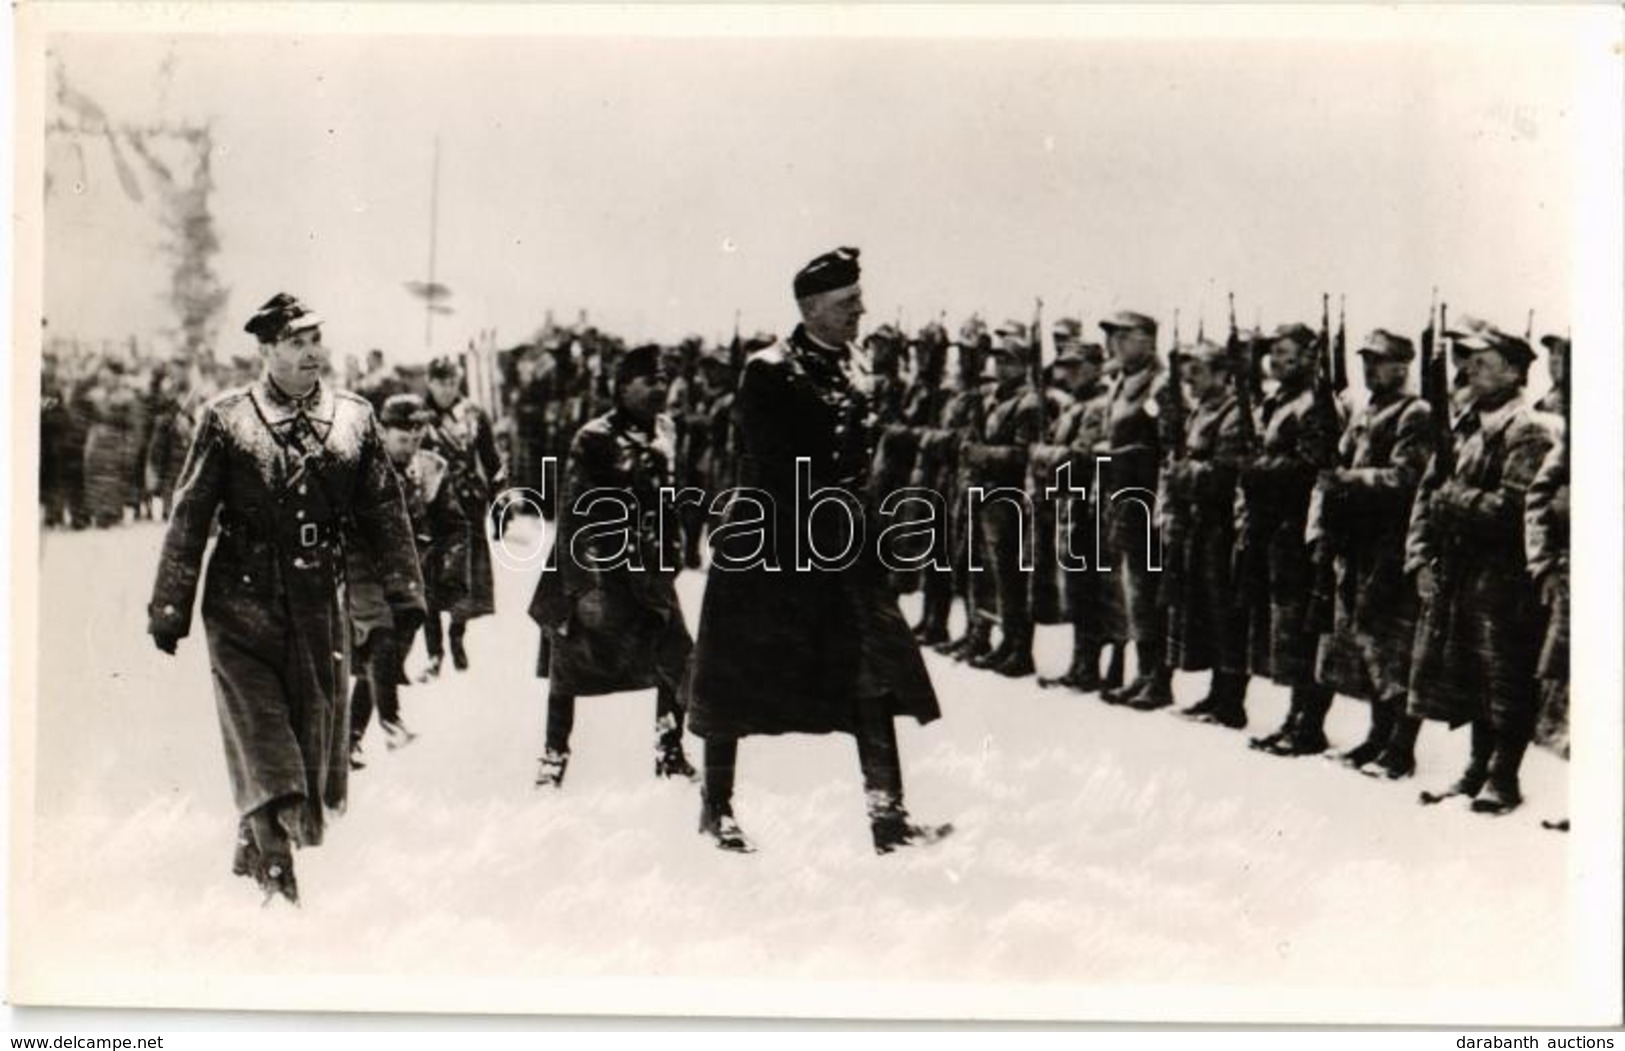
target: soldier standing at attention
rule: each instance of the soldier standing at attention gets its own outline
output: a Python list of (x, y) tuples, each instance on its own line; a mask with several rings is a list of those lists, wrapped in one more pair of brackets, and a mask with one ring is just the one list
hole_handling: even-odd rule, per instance
[(1544, 623), (1535, 582), (1530, 578), (1525, 549), (1526, 493), (1555, 442), (1549, 418), (1532, 410), (1522, 395), (1533, 353), (1527, 342), (1488, 326), (1470, 333), (1449, 333), (1466, 359), (1471, 408), (1457, 423), (1457, 433), (1466, 435), (1455, 451), (1453, 469), (1444, 477), (1432, 470), (1421, 486), (1411, 516), (1405, 563), (1422, 603), (1412, 662), (1409, 698), (1410, 714), (1472, 727), (1470, 761), (1461, 776), (1444, 792), (1421, 794), (1424, 805), (1458, 794), (1472, 798), (1474, 812), (1505, 814), (1522, 803), (1519, 769), (1536, 724), (1538, 660)]
[(970, 658), (971, 665), (1013, 678), (1033, 674), (1034, 623), (1029, 590), (1033, 552), (1027, 547), (1025, 567), (1020, 558), (1028, 544), (1029, 526), (1024, 508), (1032, 507), (1011, 498), (1024, 495), (1030, 449), (1044, 438), (1040, 396), (1029, 384), (1031, 350), (1025, 325), (1010, 320), (997, 330), (992, 355), (998, 380), (978, 434), (961, 448), (962, 463), (969, 473), (971, 485), (981, 489), (986, 499), (975, 509), (981, 524), (983, 571), (992, 575), (1000, 636), (999, 645), (982, 656)]
[[(1089, 490), (1086, 499), (1059, 497), (1058, 511), (1064, 523), (1063, 543), (1071, 553), (1083, 555), (1088, 561), (1087, 568), (1073, 568), (1063, 574), (1066, 606), (1073, 629), (1073, 654), (1067, 672), (1055, 679), (1039, 679), (1040, 687), (1062, 686), (1086, 694), (1122, 686), (1126, 631), (1120, 593), (1115, 578), (1098, 570), (1113, 563), (1103, 535), (1100, 539), (1100, 552), (1095, 549), (1094, 501), (1101, 495), (1093, 491), (1093, 450), (1101, 438), (1107, 388), (1102, 379), (1105, 353), (1102, 345), (1081, 343), (1082, 324), (1077, 319), (1061, 318), (1052, 328), (1057, 350), (1055, 371), (1075, 399), (1053, 421), (1048, 443), (1034, 451), (1034, 466), (1041, 488), (1055, 485), (1061, 464), (1070, 464), (1071, 485)], [(1107, 673), (1101, 676), (1101, 656), (1108, 642), (1113, 650)]]
[(1242, 473), (1243, 511), (1238, 528), (1242, 574), (1239, 581), (1247, 608), (1251, 672), (1291, 689), (1289, 710), (1279, 730), (1251, 741), (1253, 747), (1284, 757), (1325, 752), (1324, 720), (1334, 694), (1314, 678), (1318, 637), (1309, 619), (1312, 584), (1311, 554), (1306, 537), (1310, 502), (1319, 472), (1333, 464), (1338, 436), (1335, 424), (1317, 404), (1313, 385), (1315, 334), (1307, 325), (1299, 323), (1277, 327), (1269, 347), (1270, 370), (1279, 385), (1259, 405), (1259, 454)]
[[(468, 524), (448, 482), (448, 466), (441, 456), (419, 446), (428, 414), (421, 398), (411, 394), (394, 394), (384, 400), (378, 417), (384, 449), (402, 488), (428, 602), (448, 609), (463, 597), (468, 587)], [(347, 545), (347, 588), (354, 639), (354, 686), (351, 697), (351, 769), (365, 768), (360, 746), (375, 708), (389, 749), (402, 748), (416, 738), (400, 717), (398, 687), (407, 683), (402, 667), (415, 635), (416, 618), (398, 625), (364, 544)]]
[(1235, 535), (1235, 498), (1238, 478), (1253, 454), (1242, 411), (1230, 379), (1238, 364), (1220, 345), (1201, 342), (1179, 349), (1183, 381), (1193, 406), (1187, 418), (1184, 453), (1166, 471), (1164, 509), (1168, 524), (1167, 566), (1168, 656), (1170, 667), (1186, 671), (1212, 670), (1210, 693), (1181, 714), (1234, 729), (1246, 726), (1247, 654), (1246, 622), (1239, 616), (1232, 570)]
[(664, 412), (668, 388), (659, 348), (651, 343), (625, 353), (614, 368), (613, 409), (583, 425), (572, 442), (562, 485), (553, 567), (541, 576), (529, 612), (545, 634), (538, 674), (549, 678), (545, 746), (535, 784), (560, 788), (568, 766), (576, 697), (656, 688), (655, 772), (658, 777), (695, 777), (682, 746), (684, 713), (677, 703), (678, 689), (692, 645), (673, 582), (683, 563), (683, 528), (675, 505), (660, 498), (661, 489), (672, 487), (676, 465), (676, 426)]
[(405, 507), (367, 401), (319, 381), (329, 354), (320, 342), (320, 320), (291, 295), (279, 294), (267, 302), (244, 326), (258, 340), (264, 372), (250, 386), (225, 392), (206, 407), (183, 469), (149, 607), (148, 631), (161, 651), (171, 654), (189, 632), (203, 555), (217, 511), (220, 529), (204, 587), (202, 613), (232, 789), (240, 818), (234, 873), (254, 877), (267, 892), (298, 902), (291, 847), (322, 842), (326, 809), (341, 809), (346, 799), (349, 739), (345, 693), (347, 619), (342, 600), (345, 537), (352, 534), (367, 546), (398, 627), (422, 617), (423, 587)]
[(1352, 419), (1339, 444), (1338, 465), (1320, 474), (1320, 499), (1308, 527), (1316, 567), (1331, 563), (1336, 583), (1332, 631), (1320, 639), (1316, 679), (1328, 689), (1371, 703), (1370, 729), (1366, 741), (1340, 757), (1345, 763), (1368, 773), (1398, 780), (1415, 772), (1414, 746), (1420, 723), (1405, 711), (1417, 611), (1415, 592), (1404, 577), (1404, 546), (1414, 494), (1430, 453), (1431, 415), (1426, 401), (1403, 392), (1414, 350), (1410, 340), (1379, 329), (1370, 334), (1359, 349), (1369, 401)]
[(442, 355), (428, 364), (428, 407), (431, 415), (423, 446), (441, 455), (449, 465), (451, 487), (468, 523), (469, 588), (464, 598), (448, 609), (431, 604), (424, 627), (426, 647), (430, 663), (421, 679), (427, 682), (440, 674), (442, 654), (442, 613), (448, 613), (450, 622), (446, 637), (455, 669), (465, 671), (469, 664), (464, 642), (467, 622), (495, 612), (492, 561), (485, 527), (492, 498), (505, 487), (507, 475), (487, 414), (462, 393), (462, 369), (452, 357)]
[(1150, 317), (1135, 312), (1121, 312), (1099, 324), (1106, 335), (1108, 352), (1120, 363), (1121, 371), (1108, 385), (1105, 418), (1096, 454), (1111, 458), (1101, 473), (1100, 489), (1104, 499), (1103, 510), (1129, 627), (1135, 646), (1137, 677), (1121, 690), (1103, 689), (1102, 700), (1149, 710), (1172, 704), (1170, 673), (1165, 664), (1164, 611), (1159, 598), (1159, 575), (1150, 568), (1162, 564), (1154, 503), (1158, 489), (1161, 458), (1160, 400), (1171, 395), (1156, 356), (1157, 322)]
[[(894, 718), (905, 714), (926, 723), (940, 716), (934, 691), (873, 542), (880, 519), (863, 506), (873, 458), (873, 424), (862, 372), (853, 367), (851, 347), (863, 312), (857, 249), (843, 248), (818, 257), (799, 271), (792, 284), (803, 321), (786, 340), (756, 354), (746, 365), (736, 400), (740, 436), (739, 483), (767, 494), (767, 506), (736, 494), (716, 543), (685, 692), (691, 728), (706, 741), (700, 829), (725, 850), (751, 850), (733, 815), (732, 802), (738, 738), (754, 734), (842, 732), (855, 736), (876, 853), (940, 839), (951, 828), (917, 826), (906, 813)], [(829, 497), (816, 511), (803, 506), (802, 489)]]

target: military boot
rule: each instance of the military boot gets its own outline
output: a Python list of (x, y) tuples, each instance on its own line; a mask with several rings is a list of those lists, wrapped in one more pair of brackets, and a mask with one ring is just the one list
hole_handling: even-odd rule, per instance
[(699, 781), (699, 773), (687, 758), (682, 745), (682, 728), (675, 716), (668, 713), (658, 718), (656, 723), (655, 762), (655, 775), (659, 778), (679, 778), (691, 781)]
[(246, 821), (241, 821), (236, 838), (232, 866), (232, 874), (239, 876), (256, 878), (261, 864), (259, 852), (251, 829)]
[(977, 655), (972, 655), (966, 658), (966, 662), (973, 668), (982, 669), (990, 669), (1010, 657), (1015, 650), (1008, 635), (1002, 635), (1000, 643), (996, 646)]
[(1471, 804), (1471, 809), (1476, 812), (1496, 815), (1505, 814), (1518, 807), (1523, 801), (1519, 780), (1519, 769), (1529, 743), (1528, 734), (1502, 731), (1498, 734), (1488, 770), (1487, 784), (1484, 790)]
[(272, 899), (279, 895), (297, 907), (300, 903), (298, 887), (294, 872), (291, 851), (283, 850), (262, 854), (256, 878), (265, 895), (264, 904), (269, 904)]
[(1494, 740), (1493, 731), (1486, 720), (1474, 720), (1471, 730), (1471, 752), (1468, 766), (1457, 780), (1441, 792), (1422, 791), (1419, 795), (1419, 803), (1423, 805), (1433, 805), (1455, 796), (1475, 797), (1482, 791), (1488, 777), (1490, 761), (1494, 750)]
[(985, 658), (992, 649), (991, 638), (991, 626), (981, 622), (975, 627), (968, 631), (965, 637), (966, 646), (952, 654), (955, 660), (974, 664), (977, 659)]
[(735, 819), (729, 802), (713, 806), (702, 791), (702, 805), (699, 823), (699, 832), (710, 837), (718, 848), (725, 851), (748, 854), (754, 852), (756, 848), (749, 838), (745, 835)]
[(454, 624), (448, 634), (448, 645), (454, 669), (458, 671), (466, 671), (470, 665), (464, 644), (464, 632), (462, 624)]
[(1112, 645), (1112, 654), (1108, 662), (1107, 669), (1102, 679), (1103, 689), (1118, 689), (1123, 686), (1125, 675), (1125, 643), (1119, 642)]
[(931, 845), (941, 841), (953, 832), (953, 825), (949, 823), (927, 826), (913, 823), (899, 798), (883, 792), (870, 797), (868, 809), (874, 847), (877, 855), (885, 855), (904, 847)]
[(560, 788), (566, 772), (570, 755), (570, 752), (547, 748), (540, 760), (538, 770), (535, 780), (535, 786), (541, 788)]
[(1401, 712), (1397, 712), (1393, 728), (1382, 751), (1374, 761), (1361, 768), (1361, 772), (1374, 777), (1383, 777), (1390, 780), (1399, 780), (1413, 775), (1416, 769), (1415, 744), (1421, 722), (1419, 718)]

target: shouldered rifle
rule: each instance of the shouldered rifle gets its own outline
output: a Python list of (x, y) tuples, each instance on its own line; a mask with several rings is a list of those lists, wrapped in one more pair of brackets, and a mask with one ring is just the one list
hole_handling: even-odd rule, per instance
[(1340, 293), (1340, 303), (1338, 325), (1332, 349), (1332, 387), (1335, 395), (1341, 395), (1346, 391), (1349, 385), (1346, 356), (1345, 299)]
[(1047, 391), (1043, 379), (1042, 351), (1043, 345), (1042, 314), (1043, 300), (1038, 296), (1035, 300), (1035, 307), (1032, 328), (1030, 335), (1030, 367), (1032, 387), (1038, 401), (1037, 412), (1038, 431), (1036, 440), (1042, 442), (1047, 438), (1049, 424)]
[(1255, 353), (1256, 334), (1252, 335), (1247, 345), (1243, 345), (1237, 325), (1233, 291), (1229, 295), (1229, 329), (1226, 348), (1239, 415), (1239, 427), (1247, 454), (1251, 456), (1257, 446), (1257, 435), (1253, 416), (1254, 392), (1252, 381)]
[(1172, 461), (1176, 463), (1184, 459), (1186, 451), (1185, 416), (1182, 383), (1182, 366), (1180, 361), (1178, 315), (1177, 310), (1174, 315), (1172, 342), (1169, 353), (1168, 379), (1163, 395), (1161, 408), (1164, 420), (1164, 433)]

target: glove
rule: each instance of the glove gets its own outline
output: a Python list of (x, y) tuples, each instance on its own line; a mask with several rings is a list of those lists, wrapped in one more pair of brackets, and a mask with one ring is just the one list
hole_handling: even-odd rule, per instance
[(166, 633), (154, 633), (152, 637), (158, 650), (172, 656), (176, 654), (179, 637)]
[(423, 611), (415, 607), (405, 607), (393, 611), (393, 617), (395, 632), (400, 639), (411, 639), (425, 620), (425, 615)]

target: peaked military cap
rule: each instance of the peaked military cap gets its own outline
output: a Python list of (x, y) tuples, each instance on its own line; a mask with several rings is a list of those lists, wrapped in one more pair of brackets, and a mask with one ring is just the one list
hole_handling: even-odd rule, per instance
[(1081, 343), (1083, 328), (1081, 321), (1075, 318), (1063, 317), (1055, 321), (1051, 329), (1052, 335), (1058, 347), (1066, 343)]
[(987, 344), (989, 336), (985, 322), (979, 317), (973, 316), (964, 323), (960, 330), (957, 345), (981, 348)]
[(1200, 340), (1195, 342), (1181, 345), (1173, 351), (1183, 360), (1200, 362), (1211, 368), (1215, 367), (1229, 370), (1231, 362), (1224, 346), (1207, 340)]
[(1468, 356), (1484, 351), (1497, 351), (1509, 364), (1527, 366), (1534, 358), (1534, 352), (1527, 342), (1521, 338), (1503, 332), (1493, 326), (1487, 326), (1468, 333), (1450, 333), (1454, 341), (1454, 350)]
[(1028, 340), (1028, 327), (1020, 321), (1008, 320), (995, 329), (994, 334), (1001, 340), (1012, 340), (1024, 343)]
[(312, 312), (294, 296), (286, 293), (277, 293), (261, 306), (244, 326), (244, 331), (254, 335), (260, 343), (273, 343), (302, 331), (317, 328), (323, 323), (321, 318)]
[(1154, 337), (1157, 332), (1157, 322), (1149, 316), (1133, 311), (1120, 311), (1099, 322), (1099, 327), (1109, 334), (1115, 331), (1136, 331), (1145, 333)]
[(427, 374), (430, 379), (447, 379), (459, 376), (461, 371), (460, 366), (456, 359), (450, 355), (441, 355), (432, 359), (427, 366)]
[(903, 341), (903, 335), (896, 327), (889, 323), (884, 323), (865, 336), (863, 342), (866, 345), (872, 341), (877, 341), (900, 347)]
[(842, 247), (819, 256), (805, 265), (795, 276), (793, 283), (794, 296), (799, 299), (815, 294), (837, 290), (856, 284), (859, 279), (860, 269), (858, 262), (859, 249), (852, 247)]
[(383, 404), (379, 413), (379, 421), (382, 426), (390, 428), (404, 428), (415, 427), (427, 422), (431, 415), (420, 396), (408, 393), (391, 395)]
[(1555, 354), (1560, 349), (1565, 355), (1571, 351), (1571, 339), (1567, 335), (1549, 334), (1541, 337), (1540, 344)]
[(1376, 329), (1367, 336), (1357, 352), (1360, 356), (1369, 356), (1381, 361), (1407, 363), (1413, 360), (1415, 356), (1414, 345), (1410, 339), (1402, 336), (1395, 335), (1383, 329)]

